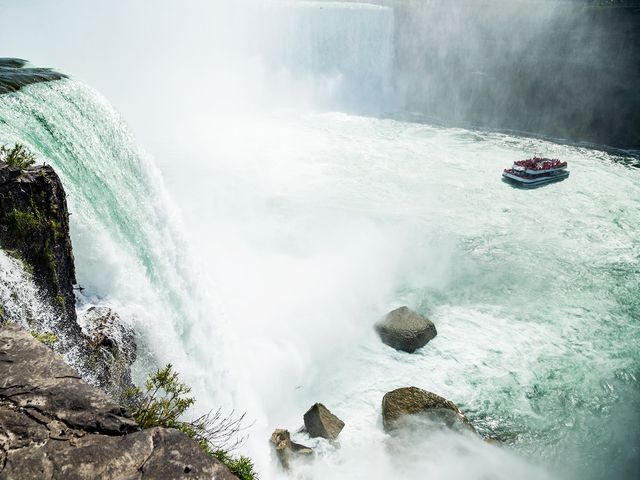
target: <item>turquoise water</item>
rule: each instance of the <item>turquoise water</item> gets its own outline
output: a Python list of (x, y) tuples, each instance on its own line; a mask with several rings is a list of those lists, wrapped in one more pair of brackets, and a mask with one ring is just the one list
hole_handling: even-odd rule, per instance
[[(74, 80), (30, 87), (18, 94), (0, 97), (0, 141), (25, 143), (61, 174), (70, 203), (72, 236), (79, 278), (91, 302), (111, 304), (141, 333), (142, 356), (136, 367), (140, 374), (154, 363), (173, 362), (193, 386), (202, 408), (233, 405), (255, 421), (246, 449), (256, 460), (264, 478), (280, 478), (264, 441), (276, 426), (297, 430), (303, 413), (314, 401), (322, 401), (346, 422), (339, 449), (317, 442), (320, 455), (314, 465), (299, 468), (301, 478), (634, 478), (638, 472), (640, 376), (640, 177), (625, 157), (528, 138), (334, 113), (324, 114), (295, 111), (215, 117), (203, 121), (203, 139), (194, 139), (190, 154), (174, 165), (161, 164), (168, 188), (153, 161), (142, 153), (120, 119), (103, 98)], [(497, 439), (498, 446), (441, 433), (410, 445), (390, 445), (380, 426), (380, 401), (386, 390), (410, 384), (434, 391), (460, 404), (485, 437)], [(433, 319), (439, 336), (414, 355), (393, 351), (380, 343), (370, 327), (381, 314), (403, 303)], [(514, 160), (537, 154), (568, 160), (572, 175), (565, 181), (527, 192), (500, 182), (500, 171)]]

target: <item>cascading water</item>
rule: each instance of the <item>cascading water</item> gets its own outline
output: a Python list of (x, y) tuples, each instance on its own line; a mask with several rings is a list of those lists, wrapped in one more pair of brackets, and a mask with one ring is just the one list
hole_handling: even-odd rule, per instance
[(392, 8), (364, 3), (352, 3), (317, 1), (303, 2), (284, 2), (264, 9), (266, 17), (272, 17), (269, 28), (276, 34), (268, 35), (269, 43), (258, 47), (267, 54), (262, 56), (275, 78), (271, 83), (282, 83), (286, 91), (279, 92), (278, 99), (286, 95), (296, 102), (323, 108), (345, 108), (358, 111), (379, 112), (392, 107), (393, 103), (392, 93), (394, 17)]
[[(28, 87), (18, 94), (0, 97), (0, 140), (24, 142), (60, 173), (68, 194), (78, 279), (94, 302), (109, 303), (140, 332), (144, 349), (161, 363), (172, 361), (195, 392), (200, 409), (234, 406), (254, 421), (245, 450), (256, 460), (262, 479), (282, 478), (265, 442), (276, 426), (296, 430), (307, 407), (320, 400), (348, 424), (340, 435), (340, 448), (298, 434), (298, 440), (316, 446), (319, 458), (291, 474), (298, 478), (331, 479), (632, 478), (638, 470), (640, 391), (639, 259), (640, 179), (630, 157), (509, 135), (447, 128), (343, 114), (294, 110), (256, 113), (199, 112), (187, 145), (178, 145), (169, 160), (161, 149), (153, 149), (183, 216), (180, 222), (154, 165), (139, 150), (119, 118), (99, 95), (74, 80)], [(390, 75), (386, 61), (367, 66), (378, 54), (391, 62), (392, 10), (376, 6), (317, 1), (291, 9), (282, 37), (305, 46), (299, 52), (284, 51), (275, 71), (289, 70), (285, 79), (271, 74), (275, 92), (299, 81), (322, 97), (368, 101)], [(385, 391), (413, 384), (458, 402), (483, 434), (498, 439), (498, 446), (452, 434), (390, 439), (380, 426), (380, 402)], [(370, 326), (381, 314), (403, 303), (431, 317), (439, 334), (426, 348), (409, 356), (381, 345)], [(572, 173), (568, 181), (533, 191), (514, 190), (498, 181), (501, 170), (515, 160), (536, 152), (568, 160)], [(306, 71), (310, 80), (342, 79), (337, 89), (305, 84)], [(358, 18), (349, 37), (344, 19)], [(211, 93), (202, 88), (192, 94), (209, 100)], [(140, 370), (147, 368), (150, 354), (143, 356)]]
[[(175, 210), (166, 196), (159, 172), (139, 149), (117, 114), (100, 95), (74, 80), (36, 85), (17, 94), (0, 97), (0, 137), (5, 143), (22, 142), (47, 163), (52, 164), (60, 176), (68, 196), (72, 242), (77, 266), (77, 282), (86, 289), (82, 303), (108, 304), (118, 311), (142, 333), (143, 357), (152, 353), (161, 358), (189, 339), (196, 324), (207, 325), (197, 320), (209, 303), (206, 298), (200, 298), (184, 240)], [(186, 352), (180, 346), (177, 362), (187, 368)], [(147, 358), (143, 370), (147, 369), (151, 360)], [(196, 326), (197, 336), (203, 332)]]
[(44, 298), (42, 293), (34, 283), (29, 272), (24, 267), (20, 260), (13, 258), (4, 251), (0, 249), (0, 294), (1, 316), (9, 319), (25, 328), (32, 328), (37, 327), (42, 330), (50, 329), (56, 323), (57, 315)]

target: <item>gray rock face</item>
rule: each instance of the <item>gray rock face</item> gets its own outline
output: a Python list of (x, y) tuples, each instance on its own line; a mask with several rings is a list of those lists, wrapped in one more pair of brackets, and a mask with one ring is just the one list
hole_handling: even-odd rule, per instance
[(276, 429), (271, 436), (270, 442), (275, 451), (276, 455), (282, 466), (285, 470), (289, 469), (293, 460), (298, 459), (303, 459), (312, 457), (314, 453), (312, 449), (303, 445), (292, 442), (290, 436), (290, 431), (283, 429)]
[(320, 437), (332, 440), (335, 440), (345, 425), (345, 423), (332, 413), (321, 403), (315, 403), (304, 415), (304, 422), (307, 433), (312, 437)]
[(236, 478), (219, 461), (203, 452), (195, 442), (177, 430), (156, 428), (140, 431), (133, 420), (127, 416), (124, 410), (102, 392), (86, 383), (52, 351), (31, 337), (29, 333), (16, 327), (2, 326), (0, 330), (0, 476), (3, 480), (84, 479), (110, 478), (135, 479), (165, 479), (182, 478), (231, 480)]
[(376, 331), (383, 342), (395, 349), (411, 353), (427, 344), (432, 339), (437, 335), (435, 325), (429, 320), (403, 306), (387, 314), (386, 317), (375, 325)]
[(385, 394), (382, 401), (382, 414), (385, 431), (392, 432), (401, 426), (408, 416), (418, 415), (428, 419), (438, 424), (443, 424), (448, 427), (458, 430), (470, 430), (476, 432), (472, 425), (455, 403), (435, 394), (416, 387), (404, 387), (392, 391)]

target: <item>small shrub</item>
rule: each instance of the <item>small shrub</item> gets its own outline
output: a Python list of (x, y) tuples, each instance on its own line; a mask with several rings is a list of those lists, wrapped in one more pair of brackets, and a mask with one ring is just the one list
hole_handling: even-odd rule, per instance
[(34, 165), (36, 160), (35, 155), (31, 152), (23, 145), (18, 143), (11, 148), (7, 147), (6, 145), (0, 146), (0, 160), (4, 161), (10, 166), (22, 169), (30, 167)]
[(140, 427), (145, 428), (157, 427), (176, 428), (198, 442), (203, 451), (215, 457), (229, 468), (229, 470), (243, 480), (257, 480), (258, 476), (250, 459), (243, 456), (237, 458), (228, 453), (243, 444), (245, 437), (238, 437), (243, 428), (244, 414), (237, 418), (233, 418), (233, 412), (229, 415), (224, 415), (220, 409), (208, 413), (192, 421), (181, 421), (182, 415), (195, 403), (195, 399), (190, 396), (191, 388), (180, 381), (171, 364), (167, 364), (164, 368), (158, 370), (149, 376), (144, 385), (144, 391), (135, 386), (125, 393), (125, 401), (128, 405), (132, 415)]
[(56, 335), (50, 332), (39, 332), (31, 331), (31, 335), (39, 341), (50, 347), (58, 341), (58, 339)]
[(228, 467), (231, 472), (241, 480), (257, 480), (258, 478), (257, 474), (254, 470), (253, 462), (247, 456), (234, 457), (224, 450), (220, 450), (212, 453), (217, 459)]
[(56, 303), (58, 306), (59, 307), (64, 310), (66, 305), (65, 297), (62, 295), (57, 295), (55, 298)]
[(33, 233), (37, 231), (42, 227), (42, 223), (36, 215), (30, 211), (26, 210), (21, 210), (15, 208), (7, 214), (7, 222), (16, 233), (25, 236)]

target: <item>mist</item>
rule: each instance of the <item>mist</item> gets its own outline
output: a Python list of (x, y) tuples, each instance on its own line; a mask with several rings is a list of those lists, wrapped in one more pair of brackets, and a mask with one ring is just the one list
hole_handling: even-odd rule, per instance
[(640, 18), (638, 9), (631, 6), (605, 7), (589, 1), (537, 0), (498, 1), (494, 0), (450, 2), (435, 0), (424, 2), (404, 2), (396, 11), (397, 86), (406, 111), (420, 112), (431, 119), (439, 119), (452, 124), (517, 130), (546, 135), (574, 142), (585, 141), (630, 148), (640, 145), (638, 107), (639, 97), (634, 87), (640, 77), (640, 66), (637, 61), (640, 38), (637, 34)]
[[(271, 430), (281, 426), (297, 431), (305, 408), (320, 400), (348, 423), (339, 448), (301, 436), (296, 440), (313, 444), (320, 452), (317, 463), (297, 467), (298, 478), (425, 478), (552, 478), (582, 478), (586, 460), (607, 465), (635, 434), (624, 430), (607, 451), (594, 433), (611, 419), (606, 410), (618, 401), (615, 394), (601, 393), (601, 383), (638, 365), (632, 360), (633, 326), (626, 326), (624, 312), (607, 310), (624, 286), (635, 287), (633, 272), (600, 303), (587, 290), (610, 278), (583, 273), (597, 264), (605, 271), (609, 244), (632, 256), (632, 227), (611, 230), (604, 221), (617, 189), (636, 193), (638, 183), (604, 154), (568, 146), (583, 141), (633, 147), (636, 136), (629, 51), (612, 56), (619, 43), (612, 35), (593, 36), (594, 12), (576, 1), (350, 2), (121, 0), (105, 2), (81, 0), (0, 0), (2, 56), (22, 57), (39, 66), (55, 67), (101, 92), (133, 131), (153, 174), (136, 184), (134, 201), (119, 203), (132, 219), (150, 230), (170, 216), (171, 229), (152, 236), (149, 256), (163, 265), (188, 256), (179, 270), (190, 282), (153, 286), (109, 226), (90, 216), (75, 221), (79, 276), (96, 297), (111, 299), (145, 337), (137, 374), (170, 360), (193, 387), (201, 408), (237, 408), (254, 421), (246, 447), (266, 480), (281, 474), (266, 444)], [(500, 446), (442, 431), (429, 437), (389, 439), (381, 430), (379, 406), (383, 392), (410, 383), (441, 393), (471, 412), (483, 435), (500, 438)], [(496, 189), (494, 174), (514, 158), (534, 150), (568, 158), (585, 172), (556, 196), (537, 195), (532, 207), (511, 191)], [(370, 327), (386, 311), (406, 303), (435, 319), (440, 333), (429, 350), (411, 357), (386, 349)], [(596, 325), (609, 314), (623, 327), (610, 334), (611, 345), (584, 354)], [(542, 257), (550, 244), (555, 248), (547, 266), (523, 264), (516, 255), (524, 246)], [(619, 206), (621, 226), (639, 221), (633, 194)], [(544, 212), (559, 212), (567, 226), (548, 232), (536, 220)], [(172, 316), (164, 311), (163, 298), (173, 287), (186, 307)], [(557, 390), (559, 380), (571, 384), (572, 396), (600, 401), (584, 405)], [(118, 151), (103, 156), (108, 169), (127, 168)], [(606, 238), (592, 243), (573, 232), (588, 228)], [(621, 459), (620, 475), (632, 472), (634, 456)], [(558, 279), (573, 295), (549, 287), (548, 278)], [(525, 139), (500, 133), (515, 130), (535, 134)], [(549, 306), (530, 296), (530, 291), (545, 293)], [(126, 199), (117, 177), (108, 185)], [(561, 421), (573, 433), (556, 438)], [(625, 413), (610, 422), (617, 428), (630, 416)], [(624, 384), (629, 398), (637, 398), (635, 387)], [(553, 144), (534, 136), (563, 137)], [(149, 315), (144, 302), (158, 302)], [(472, 161), (476, 175), (464, 176)], [(175, 234), (185, 243), (168, 241)], [(567, 190), (578, 200), (567, 202)], [(548, 410), (535, 408), (548, 400)]]

